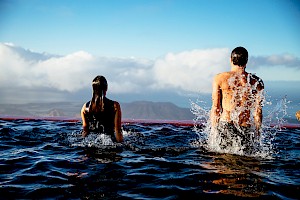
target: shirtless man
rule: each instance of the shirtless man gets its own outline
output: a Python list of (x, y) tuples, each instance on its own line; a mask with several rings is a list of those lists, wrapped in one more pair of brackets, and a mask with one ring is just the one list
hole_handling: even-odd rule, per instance
[(212, 129), (217, 130), (220, 132), (227, 130), (227, 135), (233, 132), (239, 132), (234, 134), (238, 134), (240, 137), (244, 137), (245, 133), (252, 133), (253, 137), (259, 138), (262, 121), (262, 94), (264, 87), (263, 81), (255, 75), (247, 72), (245, 70), (248, 59), (248, 53), (246, 49), (242, 47), (237, 47), (232, 51), (230, 60), (231, 66), (231, 71), (218, 74), (214, 77), (213, 86), (212, 98), (211, 121)]

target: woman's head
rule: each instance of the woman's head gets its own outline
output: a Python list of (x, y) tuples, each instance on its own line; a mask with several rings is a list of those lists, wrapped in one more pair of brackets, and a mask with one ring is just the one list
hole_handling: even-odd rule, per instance
[(92, 85), (93, 89), (93, 93), (95, 93), (101, 96), (104, 96), (107, 90), (107, 86), (108, 87), (106, 78), (103, 76), (97, 75), (99, 76), (96, 76), (93, 80)]
[(104, 76), (100, 76), (100, 75), (94, 78), (92, 83), (93, 93), (93, 94), (90, 106), (89, 107), (90, 112), (94, 112), (96, 113), (104, 110), (104, 98), (106, 94), (107, 88), (107, 81)]

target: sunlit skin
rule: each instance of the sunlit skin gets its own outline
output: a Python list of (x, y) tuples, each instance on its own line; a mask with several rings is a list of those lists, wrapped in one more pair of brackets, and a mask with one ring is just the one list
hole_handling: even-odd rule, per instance
[(295, 115), (298, 121), (300, 121), (300, 110), (298, 111), (297, 111)]
[(259, 131), (261, 127), (262, 121), (262, 101), (260, 92), (264, 89), (263, 81), (258, 77), (248, 73), (245, 70), (247, 65), (243, 66), (234, 65), (230, 59), (231, 67), (231, 71), (218, 74), (214, 78), (213, 84), (212, 101), (211, 118), (212, 128), (217, 127), (220, 120), (230, 123), (236, 122), (231, 118), (238, 110), (238, 125), (247, 127), (251, 127), (251, 118), (250, 120), (251, 109), (253, 109), (254, 122), (256, 130), (256, 136), (260, 135)]

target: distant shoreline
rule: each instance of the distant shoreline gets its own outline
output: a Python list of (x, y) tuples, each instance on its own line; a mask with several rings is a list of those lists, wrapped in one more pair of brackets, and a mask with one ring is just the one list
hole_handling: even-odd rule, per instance
[[(201, 126), (204, 124), (204, 120), (203, 122), (198, 122), (197, 124), (192, 120), (161, 120), (141, 119), (123, 119), (122, 122), (123, 125), (134, 124), (141, 124), (145, 125), (150, 124), (148, 125), (159, 124), (168, 124), (182, 126), (194, 126), (196, 125)], [(81, 122), (81, 118), (63, 117), (38, 117), (18, 116), (12, 116), (0, 115), (0, 120), (12, 121), (15, 120), (36, 121), (42, 120), (47, 121), (57, 121), (72, 122), (76, 123)], [(300, 123), (282, 123), (280, 127), (282, 128), (293, 129), (300, 129)], [(277, 126), (277, 124), (271, 124), (271, 127)]]

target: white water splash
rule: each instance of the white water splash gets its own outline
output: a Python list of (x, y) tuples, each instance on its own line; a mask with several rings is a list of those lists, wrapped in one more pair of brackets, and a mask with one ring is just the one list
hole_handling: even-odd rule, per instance
[[(224, 148), (224, 146), (220, 147), (220, 143), (224, 140), (218, 130), (214, 130), (211, 126), (210, 113), (210, 108), (207, 107), (203, 101), (197, 100), (197, 102), (191, 102), (191, 112), (195, 115), (194, 122), (194, 130), (199, 137), (199, 145), (210, 151), (221, 153), (226, 153), (240, 155), (245, 155), (255, 157), (272, 158), (274, 154), (277, 154), (274, 144), (274, 140), (278, 131), (280, 130), (285, 121), (284, 118), (287, 114), (286, 111), (288, 102), (285, 96), (283, 99), (279, 100), (274, 108), (269, 108), (269, 112), (263, 119), (261, 131), (261, 135), (259, 139), (253, 140), (253, 148), (250, 152), (245, 150), (247, 145), (242, 145), (243, 138), (239, 137), (227, 137), (226, 142), (230, 143), (230, 146)], [(238, 123), (238, 119), (239, 113), (243, 111), (246, 108), (238, 108), (231, 116), (234, 121), (234, 123)], [(272, 101), (267, 101), (266, 94), (261, 93), (263, 101), (263, 106), (272, 105)], [(254, 124), (253, 116), (250, 119), (250, 123)], [(254, 110), (250, 109), (251, 115), (253, 115)], [(251, 96), (248, 100), (252, 100)], [(200, 123), (203, 126), (199, 126)], [(241, 92), (246, 92), (244, 91), (238, 91)], [(254, 137), (254, 131), (253, 134)]]
[[(242, 144), (242, 139), (238, 137), (233, 140), (229, 148), (223, 148), (219, 145), (222, 139), (218, 131), (212, 129), (211, 124), (209, 117), (209, 110), (207, 110), (202, 107), (199, 104), (192, 102), (191, 106), (191, 110), (195, 115), (194, 124), (194, 130), (199, 137), (199, 141), (198, 145), (203, 147), (209, 151), (221, 153), (226, 153), (240, 155), (245, 155), (244, 149), (246, 148)], [(269, 158), (274, 154), (273, 141), (275, 136), (278, 131), (277, 127), (272, 127), (267, 125), (263, 125), (262, 127), (261, 137), (259, 141), (257, 141), (258, 145), (258, 148), (254, 149), (248, 156), (258, 157)], [(227, 138), (227, 140), (231, 140), (233, 138)], [(207, 121), (202, 120), (207, 118)], [(203, 125), (199, 127), (199, 124)]]
[(117, 146), (117, 144), (113, 142), (110, 136), (105, 134), (101, 134), (91, 133), (85, 137), (83, 138), (81, 135), (81, 133), (76, 132), (72, 132), (74, 133), (69, 134), (67, 139), (71, 147), (72, 146), (89, 147), (102, 148), (100, 149), (107, 148), (113, 148)]
[[(122, 143), (117, 143), (113, 141), (109, 135), (101, 133), (91, 133), (86, 136), (87, 137), (82, 137), (82, 136), (81, 132), (75, 131), (71, 133), (68, 133), (67, 138), (67, 142), (68, 142), (70, 146), (72, 146), (77, 147), (75, 146), (84, 147), (90, 147), (102, 149), (111, 148), (115, 148), (119, 146), (122, 146)], [(124, 141), (125, 143), (130, 132), (127, 131), (122, 129), (122, 133)]]

